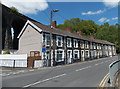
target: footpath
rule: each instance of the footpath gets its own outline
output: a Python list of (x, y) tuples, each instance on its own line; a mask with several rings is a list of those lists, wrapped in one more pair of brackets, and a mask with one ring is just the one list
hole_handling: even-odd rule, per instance
[(119, 71), (116, 77), (114, 86), (115, 86), (116, 89), (120, 89), (120, 71)]

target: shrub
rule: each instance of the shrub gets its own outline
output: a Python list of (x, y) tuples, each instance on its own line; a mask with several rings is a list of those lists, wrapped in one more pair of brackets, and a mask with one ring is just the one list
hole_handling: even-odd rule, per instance
[(11, 53), (7, 50), (5, 50), (4, 49), (3, 54), (9, 54)]

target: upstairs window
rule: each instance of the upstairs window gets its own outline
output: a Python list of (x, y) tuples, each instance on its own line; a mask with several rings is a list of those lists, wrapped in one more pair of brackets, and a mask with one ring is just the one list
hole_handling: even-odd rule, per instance
[(56, 42), (58, 47), (62, 47), (62, 45), (63, 41), (62, 36), (57, 36), (56, 38)]
[(88, 42), (86, 40), (86, 46), (84, 47), (89, 48)]
[(77, 48), (78, 48), (78, 40), (74, 39), (74, 47)]
[(49, 34), (45, 34), (45, 40), (46, 46), (50, 46), (50, 35)]
[(67, 38), (67, 47), (71, 47), (72, 45), (71, 38)]
[(99, 44), (97, 44), (97, 49), (99, 49)]
[(92, 49), (93, 48), (92, 41), (90, 44), (90, 48)]
[(96, 44), (94, 42), (93, 45), (94, 49), (96, 49)]
[(84, 48), (84, 41), (81, 41), (80, 44), (81, 48)]

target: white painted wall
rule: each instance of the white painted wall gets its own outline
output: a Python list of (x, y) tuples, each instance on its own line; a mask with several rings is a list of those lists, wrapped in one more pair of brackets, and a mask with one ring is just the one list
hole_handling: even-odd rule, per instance
[(43, 67), (43, 62), (45, 61), (41, 60), (35, 60), (34, 64), (34, 68), (38, 68)]
[[(27, 67), (27, 54), (8, 54), (6, 55), (0, 55), (0, 66), (10, 67), (14, 67), (13, 66), (16, 67)], [(15, 61), (15, 66), (14, 65), (14, 59)]]
[(43, 41), (42, 43), (43, 37), (42, 38), (43, 35), (42, 34), (35, 30), (32, 26), (28, 25), (25, 30), (21, 37), (19, 39), (19, 48), (18, 53), (21, 53), (28, 54), (29, 57), (30, 55), (30, 51), (39, 51), (40, 52), (40, 56), (42, 56), (42, 45)]

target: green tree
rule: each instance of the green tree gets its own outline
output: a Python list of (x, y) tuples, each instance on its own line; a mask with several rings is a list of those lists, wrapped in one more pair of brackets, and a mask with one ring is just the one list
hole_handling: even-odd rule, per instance
[(19, 13), (18, 9), (14, 7), (10, 7), (11, 10), (16, 13)]
[(72, 32), (75, 33), (78, 31), (82, 31), (82, 35), (88, 36), (93, 35), (94, 35), (96, 39), (106, 40), (115, 44), (116, 46), (117, 52), (120, 53), (120, 31), (117, 29), (120, 28), (120, 26), (117, 22), (115, 25), (110, 25), (108, 22), (103, 24), (104, 25), (99, 25), (94, 22), (95, 21), (89, 20), (81, 20), (78, 18), (72, 18), (68, 20), (66, 20), (65, 19), (64, 24), (61, 24), (56, 27), (63, 30), (68, 27), (72, 28)]

